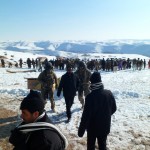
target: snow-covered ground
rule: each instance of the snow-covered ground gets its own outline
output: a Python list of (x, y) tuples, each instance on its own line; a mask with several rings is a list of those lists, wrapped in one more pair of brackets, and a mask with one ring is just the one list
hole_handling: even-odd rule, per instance
[[(109, 72), (101, 72), (102, 80), (106, 89), (110, 89), (113, 93), (116, 99), (117, 107), (117, 111), (112, 117), (112, 123), (111, 132), (108, 138), (107, 142), (109, 150), (150, 150), (150, 69), (146, 68), (145, 70), (137, 71), (129, 70), (125, 70), (119, 71), (115, 73)], [(82, 114), (81, 106), (76, 95), (74, 103), (72, 107), (72, 118), (70, 122), (66, 124), (65, 103), (63, 96), (59, 98), (56, 95), (56, 90), (55, 95), (56, 107), (57, 113), (53, 113), (50, 109), (50, 102), (48, 101), (46, 105), (46, 110), (49, 116), (53, 121), (67, 137), (69, 142), (69, 146), (68, 150), (77, 150), (86, 149), (86, 133), (82, 139), (77, 136), (78, 126), (80, 122), (80, 118)], [(8, 73), (5, 68), (0, 68), (0, 109), (4, 108), (18, 112), (20, 101), (29, 91), (27, 88), (27, 82), (26, 77), (37, 77), (39, 74), (39, 72), (17, 73)], [(14, 59), (22, 57), (26, 58), (27, 57), (34, 58), (35, 55), (28, 54), (18, 55), (15, 52)], [(54, 70), (58, 77), (65, 73), (65, 71)], [(135, 54), (135, 58), (137, 57)]]

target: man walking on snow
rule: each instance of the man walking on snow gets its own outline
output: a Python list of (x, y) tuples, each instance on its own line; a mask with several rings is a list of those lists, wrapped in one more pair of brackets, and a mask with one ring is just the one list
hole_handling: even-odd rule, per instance
[(101, 77), (99, 72), (94, 72), (91, 76), (90, 80), (91, 82), (91, 87), (90, 85), (91, 93), (86, 97), (85, 102), (85, 104), (78, 132), (78, 136), (81, 137), (84, 135), (85, 130), (87, 130), (87, 150), (95, 150), (95, 144), (97, 138), (99, 149), (100, 150), (106, 150), (106, 145), (107, 135), (109, 134), (110, 130), (111, 120), (111, 116), (116, 110), (116, 103), (113, 95), (111, 91), (109, 90), (104, 89), (103, 85), (101, 81)]
[[(42, 95), (45, 101), (46, 104), (46, 99), (48, 99), (49, 97), (51, 104), (51, 108), (55, 113), (55, 106), (54, 95), (54, 91), (56, 87), (56, 90), (58, 86), (57, 77), (55, 73), (54, 73), (52, 64), (49, 62), (48, 61), (45, 65), (45, 70), (39, 74), (38, 79), (40, 81), (41, 85), (41, 89)], [(55, 84), (55, 87), (54, 86)]]
[(78, 68), (76, 72), (75, 73), (75, 74), (78, 78), (79, 82), (78, 91), (78, 98), (81, 104), (82, 104), (82, 109), (84, 106), (84, 100), (83, 96), (86, 97), (90, 92), (89, 87), (90, 83), (89, 79), (90, 80), (91, 73), (89, 69), (87, 69), (86, 64), (84, 62), (80, 61), (78, 64)]
[(59, 97), (61, 93), (61, 92), (63, 88), (63, 95), (65, 99), (66, 107), (66, 113), (68, 118), (67, 122), (69, 122), (71, 118), (71, 110), (70, 110), (74, 100), (74, 98), (76, 94), (78, 83), (77, 77), (76, 76), (72, 71), (72, 67), (69, 63), (66, 67), (67, 72), (63, 75), (62, 75), (60, 83), (58, 88), (57, 95)]

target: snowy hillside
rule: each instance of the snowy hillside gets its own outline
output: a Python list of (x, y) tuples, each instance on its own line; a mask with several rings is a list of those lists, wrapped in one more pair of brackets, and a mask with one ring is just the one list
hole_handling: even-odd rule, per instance
[(124, 54), (138, 54), (146, 56), (150, 56), (150, 40), (111, 40), (107, 41), (91, 41), (93, 42), (85, 41), (61, 41), (57, 42), (51, 41), (35, 41), (31, 42), (27, 41), (8, 41), (0, 42), (0, 49), (15, 51), (24, 52), (31, 52), (35, 54), (44, 54), (56, 56), (58, 56), (61, 54), (58, 52), (65, 54), (69, 52), (78, 54), (83, 53), (99, 53)]
[[(115, 97), (117, 105), (117, 109), (116, 113), (112, 117), (112, 125), (110, 134), (109, 134), (107, 142), (108, 150), (150, 150), (150, 131), (149, 133), (150, 125), (150, 95), (149, 91), (150, 79), (149, 81), (150, 73), (150, 69), (147, 68), (145, 69), (133, 71), (132, 69), (115, 72), (117, 73), (100, 71), (105, 88), (111, 90)], [(8, 138), (10, 135), (10, 130), (15, 127), (15, 125), (19, 123), (19, 118), (17, 117), (19, 114), (19, 107), (20, 103), (23, 98), (30, 91), (27, 87), (27, 77), (37, 77), (40, 72), (14, 73), (10, 73), (6, 71), (9, 68), (0, 68), (0, 112), (2, 125), (0, 122), (0, 150), (12, 150), (12, 146), (8, 142)], [(71, 110), (72, 110), (72, 117), (70, 122), (66, 124), (66, 110), (65, 101), (62, 95), (58, 98), (55, 90), (54, 98), (56, 103), (56, 107), (57, 113), (52, 113), (49, 100), (46, 105), (46, 110), (48, 115), (52, 120), (55, 125), (65, 134), (68, 140), (69, 144), (67, 150), (86, 150), (86, 141), (87, 135), (85, 134), (83, 138), (79, 138), (77, 135), (79, 125), (82, 113), (81, 105), (76, 95), (75, 100)], [(17, 61), (22, 56), (24, 60), (27, 57), (33, 58), (36, 56), (28, 53), (15, 52), (5, 51), (9, 55), (14, 55), (13, 59)], [(66, 72), (65, 71), (54, 69), (55, 72), (58, 78), (59, 77)], [(138, 55), (128, 55), (129, 58), (136, 57)], [(121, 55), (117, 57), (123, 57)]]

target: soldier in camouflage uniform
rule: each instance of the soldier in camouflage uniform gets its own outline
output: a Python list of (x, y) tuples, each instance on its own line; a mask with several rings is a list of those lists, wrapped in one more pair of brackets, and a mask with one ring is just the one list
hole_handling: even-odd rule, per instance
[(83, 63), (85, 62), (80, 61), (78, 65), (78, 68), (76, 72), (75, 73), (78, 78), (79, 82), (78, 93), (78, 98), (81, 104), (82, 104), (82, 109), (84, 106), (84, 104), (83, 91), (84, 93), (85, 98), (90, 92), (89, 88), (90, 84), (90, 80), (91, 74), (90, 70), (88, 70), (85, 64)]
[[(55, 107), (54, 96), (54, 92), (55, 88), (57, 88), (58, 86), (57, 77), (55, 73), (53, 71), (53, 67), (51, 63), (49, 62), (47, 62), (45, 66), (45, 70), (42, 72), (40, 74), (38, 78), (38, 79), (41, 83), (41, 89), (42, 95), (46, 103), (46, 99), (49, 98), (51, 103), (51, 108), (55, 113)], [(54, 86), (55, 83), (55, 87)]]

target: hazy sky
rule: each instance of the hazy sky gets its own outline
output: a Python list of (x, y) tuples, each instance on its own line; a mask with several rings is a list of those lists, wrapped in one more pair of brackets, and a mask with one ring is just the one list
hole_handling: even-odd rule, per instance
[(96, 40), (119, 39), (150, 39), (150, 0), (0, 0), (0, 41), (7, 40)]

